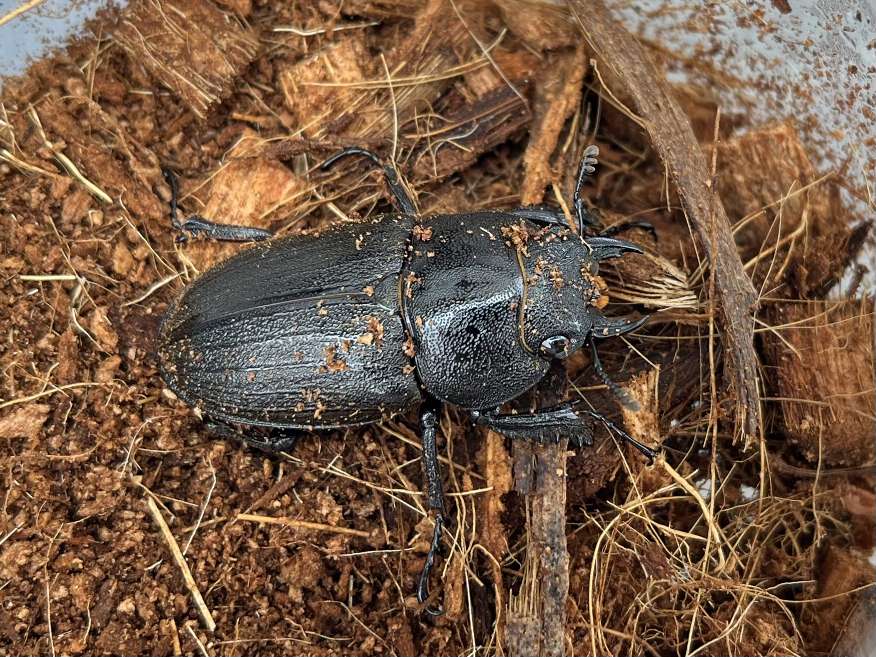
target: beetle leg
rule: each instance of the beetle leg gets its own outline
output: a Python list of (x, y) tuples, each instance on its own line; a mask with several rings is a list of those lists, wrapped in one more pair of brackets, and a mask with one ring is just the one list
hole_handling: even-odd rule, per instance
[(298, 439), (304, 432), (297, 429), (278, 427), (269, 428), (266, 434), (258, 435), (253, 428), (250, 432), (239, 429), (231, 424), (215, 420), (209, 420), (204, 423), (210, 432), (222, 438), (240, 440), (249, 446), (268, 453), (287, 452), (291, 451)]
[(569, 437), (575, 446), (580, 447), (592, 445), (592, 437), (589, 425), (584, 423), (567, 402), (555, 407), (537, 410), (531, 413), (503, 414), (493, 411), (471, 411), (471, 416), (475, 424), (488, 427), (510, 438), (528, 440), (542, 444), (559, 441), (561, 437)]
[[(429, 551), (418, 581), (417, 592), (418, 603), (425, 603), (429, 596), (429, 578), (434, 562), (435, 556), (440, 546), (440, 541), (444, 520), (443, 486), (440, 466), (437, 455), (437, 447), (436, 438), (440, 406), (437, 402), (430, 400), (424, 403), (420, 416), (420, 423), (422, 435), (423, 447), (422, 464), (427, 486), (427, 494), (429, 507), (435, 514), (435, 524)], [(431, 615), (440, 615), (444, 613), (441, 609), (427, 608), (426, 611)]]
[(239, 225), (217, 223), (206, 219), (198, 215), (193, 215), (181, 222), (178, 216), (178, 202), (179, 188), (176, 176), (170, 169), (163, 168), (162, 172), (171, 189), (170, 212), (171, 223), (174, 229), (181, 232), (175, 240), (180, 243), (185, 242), (191, 237), (202, 235), (210, 239), (221, 241), (248, 242), (265, 240), (273, 236), (272, 232), (257, 228)]
[(545, 225), (569, 227), (568, 223), (565, 216), (561, 210), (545, 205), (533, 205), (531, 206), (523, 206), (504, 211), (509, 214), (537, 223)]
[(401, 180), (399, 173), (392, 165), (383, 163), (376, 154), (366, 149), (355, 147), (349, 147), (331, 156), (319, 165), (319, 169), (326, 170), (333, 166), (338, 160), (351, 155), (356, 155), (366, 157), (376, 166), (382, 169), (388, 186), (400, 210), (405, 214), (411, 216), (417, 216), (416, 208)]
[(525, 439), (543, 444), (547, 442), (559, 442), (561, 437), (569, 437), (573, 445), (580, 447), (592, 445), (591, 426), (580, 418), (578, 413), (583, 413), (601, 422), (610, 430), (632, 445), (651, 461), (656, 457), (656, 452), (631, 436), (601, 414), (587, 409), (573, 409), (569, 402), (551, 408), (538, 410), (532, 413), (522, 414), (503, 414), (487, 411), (472, 411), (471, 415), (476, 424), (489, 427), (513, 439)]

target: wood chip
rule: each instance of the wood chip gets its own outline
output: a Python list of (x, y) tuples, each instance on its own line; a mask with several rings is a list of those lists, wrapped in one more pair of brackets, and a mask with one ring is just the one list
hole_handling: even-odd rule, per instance
[(38, 437), (51, 409), (48, 404), (28, 404), (15, 410), (0, 420), (0, 438), (10, 439), (23, 437), (34, 440)]

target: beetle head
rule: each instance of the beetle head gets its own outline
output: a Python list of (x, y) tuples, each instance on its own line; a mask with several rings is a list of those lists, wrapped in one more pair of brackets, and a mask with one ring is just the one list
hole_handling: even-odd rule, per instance
[(599, 275), (599, 264), (602, 260), (619, 257), (626, 253), (642, 253), (641, 248), (624, 240), (601, 236), (584, 238), (565, 230), (553, 230), (527, 244), (527, 253), (520, 255), (525, 272), (525, 285), (521, 324), (521, 336), (527, 349), (538, 353), (545, 358), (567, 358), (590, 340), (617, 336), (635, 330), (645, 322), (647, 317), (638, 319), (606, 317), (601, 311), (608, 302), (605, 283)]

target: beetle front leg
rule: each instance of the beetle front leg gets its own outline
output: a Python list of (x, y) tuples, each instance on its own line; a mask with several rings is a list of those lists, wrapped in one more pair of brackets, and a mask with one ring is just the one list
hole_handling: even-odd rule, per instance
[[(428, 399), (421, 408), (420, 419), (423, 447), (422, 464), (427, 487), (427, 494), (429, 509), (435, 513), (435, 524), (429, 551), (418, 581), (417, 592), (417, 600), (422, 604), (426, 602), (429, 596), (429, 578), (439, 546), (444, 520), (444, 504), (443, 485), (440, 466), (437, 455), (437, 430), (440, 414), (440, 403)], [(434, 615), (441, 615), (444, 610), (427, 608), (427, 613)]]
[(272, 232), (257, 228), (240, 225), (215, 223), (198, 215), (192, 215), (182, 222), (178, 217), (178, 207), (179, 185), (175, 174), (169, 169), (163, 167), (162, 172), (165, 179), (171, 187), (170, 214), (171, 222), (174, 229), (181, 232), (175, 240), (179, 243), (186, 242), (191, 237), (202, 235), (210, 239), (221, 241), (244, 242), (262, 241), (273, 236)]
[(592, 434), (590, 425), (580, 417), (579, 413), (585, 414), (601, 422), (610, 430), (631, 444), (650, 460), (656, 458), (656, 452), (631, 436), (601, 414), (585, 409), (574, 409), (568, 402), (549, 409), (541, 409), (531, 413), (513, 414), (505, 414), (487, 411), (471, 411), (472, 419), (476, 424), (489, 427), (494, 430), (513, 439), (524, 439), (543, 444), (549, 442), (558, 443), (561, 437), (568, 437), (575, 447), (592, 446)]

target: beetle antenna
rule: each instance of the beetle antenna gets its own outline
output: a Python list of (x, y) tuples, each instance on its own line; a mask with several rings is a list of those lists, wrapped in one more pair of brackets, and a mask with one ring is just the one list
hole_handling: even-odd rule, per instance
[(591, 340), (591, 346), (593, 365), (595, 371), (602, 381), (611, 391), (624, 407), (632, 411), (637, 412), (641, 409), (638, 401), (631, 397), (628, 393), (609, 377), (602, 364), (597, 352), (595, 341)]
[(579, 235), (583, 235), (584, 229), (588, 222), (586, 218), (588, 215), (583, 201), (580, 196), (580, 192), (583, 182), (586, 177), (594, 174), (599, 150), (595, 144), (590, 144), (584, 151), (577, 174), (576, 183), (574, 193), (573, 202)]

